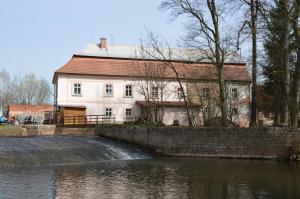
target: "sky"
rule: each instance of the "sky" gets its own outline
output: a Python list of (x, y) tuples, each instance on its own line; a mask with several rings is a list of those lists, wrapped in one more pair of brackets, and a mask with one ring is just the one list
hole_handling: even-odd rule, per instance
[(89, 43), (98, 43), (101, 37), (107, 37), (109, 44), (128, 45), (138, 45), (140, 40), (146, 33), (147, 29), (159, 34), (171, 41), (175, 41), (184, 34), (184, 29), (183, 22), (179, 20), (172, 21), (166, 12), (159, 9), (161, 0), (0, 0), (0, 70), (4, 69), (14, 75), (20, 75), (33, 72), (40, 76), (44, 77), (51, 81), (54, 71), (62, 66), (71, 58), (73, 54), (77, 53)]

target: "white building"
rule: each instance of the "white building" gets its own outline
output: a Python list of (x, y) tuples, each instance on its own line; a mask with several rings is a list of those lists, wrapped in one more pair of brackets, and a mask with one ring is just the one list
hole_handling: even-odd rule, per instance
[[(163, 123), (168, 124), (172, 124), (174, 120), (178, 120), (180, 124), (187, 124), (185, 104), (181, 96), (179, 84), (173, 71), (162, 62), (151, 58), (151, 57), (139, 56), (139, 48), (130, 46), (115, 46), (107, 45), (106, 39), (101, 39), (100, 44), (90, 44), (77, 54), (74, 54), (70, 61), (56, 71), (53, 78), (55, 98), (55, 105), (57, 108), (64, 107), (86, 107), (86, 115), (115, 115), (116, 122), (120, 122), (136, 120), (142, 113), (148, 101), (143, 93), (143, 87), (148, 86), (149, 99), (160, 99), (160, 89), (163, 85), (163, 94), (161, 102), (165, 107)], [(245, 64), (232, 57), (226, 61), (224, 68), (224, 78), (227, 83), (230, 95), (238, 99), (239, 109), (240, 114), (239, 119), (246, 120), (241, 126), (246, 126), (248, 121), (249, 111), (249, 100), (250, 78)], [(214, 85), (216, 82), (216, 74), (215, 67), (210, 63), (205, 61), (198, 63), (191, 61), (184, 63), (182, 59), (175, 57), (168, 61), (175, 66), (179, 74), (185, 91), (195, 82), (201, 85), (201, 92), (208, 92), (209, 86), (202, 85)], [(204, 110), (199, 103), (194, 103), (197, 110)], [(154, 68), (156, 75), (161, 78), (154, 78), (152, 72)], [(238, 110), (232, 109), (234, 112)]]

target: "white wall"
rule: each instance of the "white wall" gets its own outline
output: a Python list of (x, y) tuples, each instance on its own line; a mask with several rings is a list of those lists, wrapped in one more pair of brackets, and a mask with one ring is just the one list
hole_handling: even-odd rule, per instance
[[(115, 114), (117, 123), (125, 121), (125, 108), (131, 108), (134, 116), (139, 116), (141, 111), (140, 107), (136, 103), (136, 101), (145, 101), (145, 97), (139, 93), (141, 80), (133, 78), (114, 78), (105, 76), (69, 75), (58, 75), (57, 80), (57, 105), (83, 105), (86, 107), (87, 115), (98, 115), (105, 114), (105, 108), (112, 108), (113, 115)], [(164, 124), (172, 124), (174, 119), (178, 119), (180, 124), (187, 124), (186, 117), (184, 114), (185, 108), (172, 108), (166, 107), (164, 118)], [(177, 101), (179, 100), (176, 95), (176, 91), (179, 86), (175, 80), (168, 81), (167, 88), (169, 94), (165, 100), (168, 101)], [(249, 96), (249, 84), (242, 85), (238, 84), (230, 84), (229, 86), (238, 87), (243, 98)], [(72, 85), (75, 83), (81, 83), (81, 96), (72, 96)], [(125, 85), (130, 83), (133, 87), (133, 97), (129, 98), (125, 96)], [(113, 96), (109, 97), (105, 96), (105, 84), (113, 84)]]
[[(87, 115), (94, 115), (105, 114), (105, 108), (112, 108), (113, 112), (116, 117), (116, 121), (124, 121), (126, 108), (132, 108), (133, 116), (139, 116), (141, 111), (139, 106), (136, 103), (136, 101), (143, 101), (145, 100), (144, 96), (140, 94), (139, 90), (140, 80), (128, 78), (116, 79), (116, 78), (93, 76), (82, 76), (62, 75), (58, 75), (58, 96), (57, 101), (58, 105), (82, 105), (86, 106), (87, 110)], [(177, 81), (170, 81), (167, 86), (168, 90), (172, 91), (170, 95), (167, 97), (166, 101), (177, 101), (175, 90), (177, 86)], [(72, 96), (72, 85), (75, 83), (81, 83), (81, 96)], [(133, 97), (125, 97), (125, 85), (130, 83), (133, 87)], [(113, 84), (113, 96), (109, 97), (105, 96), (105, 84)]]

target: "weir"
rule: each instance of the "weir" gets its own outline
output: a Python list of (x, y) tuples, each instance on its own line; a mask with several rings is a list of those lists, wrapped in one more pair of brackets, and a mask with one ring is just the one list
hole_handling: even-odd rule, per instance
[(132, 145), (94, 136), (38, 136), (36, 137), (4, 137), (0, 138), (0, 168), (27, 167), (31, 167), (52, 165), (73, 164), (84, 164), (114, 160), (133, 160), (150, 158), (153, 156), (148, 152), (143, 150)]

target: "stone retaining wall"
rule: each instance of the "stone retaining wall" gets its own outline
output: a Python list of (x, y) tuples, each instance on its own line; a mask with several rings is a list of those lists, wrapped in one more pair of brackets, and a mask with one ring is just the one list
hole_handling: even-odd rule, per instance
[(197, 128), (175, 127), (153, 128), (143, 128), (116, 126), (98, 126), (96, 129), (97, 134), (106, 137), (126, 141), (130, 143), (138, 144), (144, 146), (149, 147), (163, 154), (175, 156), (187, 156), (210, 157), (236, 158), (263, 159), (282, 159), (299, 157), (300, 153), (300, 132), (290, 132), (286, 129), (274, 128), (254, 128), (250, 129), (228, 128)]
[(30, 136), (43, 135), (47, 136), (58, 135), (95, 135), (95, 127), (57, 127), (54, 125), (27, 125), (23, 127), (26, 128), (26, 132), (25, 136)]

